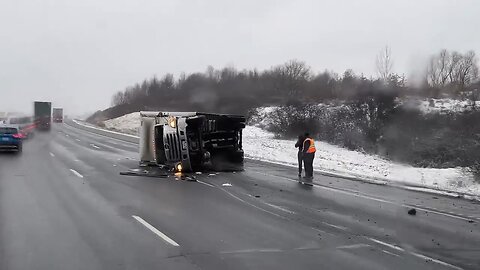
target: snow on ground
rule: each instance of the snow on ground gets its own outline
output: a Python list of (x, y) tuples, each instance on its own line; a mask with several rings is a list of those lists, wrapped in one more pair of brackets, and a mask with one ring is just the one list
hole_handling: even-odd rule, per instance
[(459, 113), (464, 112), (471, 111), (475, 108), (480, 109), (480, 101), (463, 100), (451, 99), (431, 99), (425, 100), (413, 101), (415, 107), (419, 109), (423, 114), (439, 113), (443, 114), (448, 113)]
[[(316, 142), (317, 151), (314, 163), (314, 170), (328, 173), (367, 180), (392, 182), (440, 190), (472, 194), (480, 196), (480, 184), (475, 182), (473, 176), (467, 169), (459, 168), (438, 169), (434, 168), (418, 168), (407, 165), (395, 163), (374, 155), (370, 155), (346, 149), (323, 142)], [(246, 157), (253, 159), (277, 163), (297, 167), (297, 150), (294, 146), (296, 140), (287, 140), (275, 139), (274, 134), (254, 126), (247, 126), (243, 133), (243, 146)], [(115, 119), (105, 121), (105, 126), (110, 129), (126, 133), (138, 135), (138, 128), (140, 124), (138, 111)]]
[[(383, 180), (389, 182), (394, 182), (464, 193), (468, 193), (480, 195), (480, 184), (474, 182), (473, 175), (465, 169), (461, 168), (436, 169), (434, 168), (418, 168), (389, 161), (377, 156), (364, 154), (359, 152), (346, 149), (323, 142), (316, 142), (317, 151), (314, 163), (315, 170), (368, 180)], [(295, 140), (285, 140), (275, 139), (274, 134), (263, 130), (257, 127), (247, 126), (243, 134), (245, 155), (250, 158), (284, 164), (293, 166), (297, 166), (297, 149), (294, 148)]]
[(140, 116), (139, 112), (134, 112), (136, 113), (131, 113), (120, 117), (104, 121), (105, 128), (112, 130), (121, 132), (129, 134), (138, 135), (138, 132), (140, 124)]

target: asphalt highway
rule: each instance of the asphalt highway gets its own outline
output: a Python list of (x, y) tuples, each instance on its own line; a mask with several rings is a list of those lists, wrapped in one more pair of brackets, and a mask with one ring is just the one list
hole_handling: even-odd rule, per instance
[[(78, 128), (72, 124), (55, 124), (50, 132), (37, 133), (35, 137), (25, 142), (23, 153), (0, 153), (0, 270), (29, 269), (49, 270), (60, 269), (381, 269), (480, 269), (480, 204), (474, 201), (339, 178), (317, 175), (312, 187), (298, 184), (294, 168), (248, 160), (243, 172), (202, 173), (194, 175), (197, 181), (185, 181), (173, 176), (162, 178), (119, 175), (124, 171), (138, 166), (138, 147), (135, 143), (92, 133)], [(416, 216), (406, 213), (412, 208), (416, 209)]]

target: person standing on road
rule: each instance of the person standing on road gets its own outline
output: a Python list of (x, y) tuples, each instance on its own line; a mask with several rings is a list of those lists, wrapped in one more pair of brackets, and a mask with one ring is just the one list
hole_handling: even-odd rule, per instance
[(303, 143), (303, 158), (305, 169), (305, 178), (308, 179), (313, 179), (313, 162), (315, 155), (316, 150), (314, 142), (315, 141), (311, 138), (309, 133), (305, 133), (305, 139)]
[(299, 179), (302, 175), (303, 159), (303, 145), (305, 140), (305, 136), (303, 135), (299, 135), (298, 138), (297, 143), (296, 141), (295, 147), (298, 148), (298, 154), (297, 152), (298, 162), (298, 175)]

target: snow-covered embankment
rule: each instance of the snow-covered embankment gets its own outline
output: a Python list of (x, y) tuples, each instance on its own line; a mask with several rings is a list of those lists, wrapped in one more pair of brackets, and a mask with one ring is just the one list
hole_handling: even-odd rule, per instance
[[(418, 168), (407, 165), (395, 163), (374, 155), (369, 155), (355, 151), (351, 151), (340, 147), (323, 142), (316, 142), (317, 150), (314, 166), (315, 170), (328, 173), (365, 180), (383, 181), (416, 186), (445, 191), (472, 194), (480, 196), (480, 185), (474, 181), (473, 174), (464, 168), (437, 169), (433, 168)], [(296, 167), (297, 161), (297, 150), (294, 146), (295, 141), (276, 139), (274, 135), (258, 127), (247, 126), (243, 133), (243, 145), (246, 157), (253, 159), (277, 163)], [(133, 113), (104, 122), (106, 128), (130, 134), (138, 134), (139, 120), (139, 113)]]

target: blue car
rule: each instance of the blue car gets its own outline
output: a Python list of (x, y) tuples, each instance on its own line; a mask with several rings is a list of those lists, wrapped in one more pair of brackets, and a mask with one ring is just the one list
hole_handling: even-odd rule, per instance
[(18, 126), (10, 125), (1, 125), (0, 123), (0, 150), (16, 150), (17, 152), (21, 152), (23, 143), (24, 136), (21, 132)]

